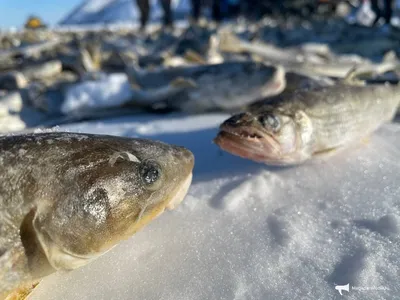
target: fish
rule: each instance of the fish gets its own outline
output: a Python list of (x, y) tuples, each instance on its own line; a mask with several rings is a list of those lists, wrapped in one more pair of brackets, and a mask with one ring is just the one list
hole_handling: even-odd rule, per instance
[(286, 72), (285, 76), (286, 80), (286, 85), (284, 91), (286, 93), (291, 93), (303, 89), (315, 89), (327, 86), (332, 86), (336, 82), (328, 77), (320, 76), (306, 76), (298, 73), (292, 72)]
[(37, 63), (23, 67), (21, 71), (25, 78), (30, 81), (35, 80), (39, 80), (43, 78), (49, 78), (57, 75), (61, 73), (62, 71), (62, 63), (58, 60), (52, 60), (50, 61), (43, 62), (41, 63)]
[(335, 61), (322, 64), (312, 63), (307, 62), (301, 65), (297, 66), (293, 66), (293, 70), (296, 70), (301, 73), (306, 74), (313, 74), (322, 76), (326, 76), (338, 78), (346, 78), (350, 72), (354, 69), (356, 69), (359, 76), (363, 74), (368, 74), (371, 76), (375, 76), (399, 69), (400, 64), (394, 52), (390, 51), (385, 55), (380, 63), (376, 63), (366, 60), (359, 62), (353, 62), (349, 61), (347, 62)]
[(294, 93), (278, 95), (275, 99), (269, 100), (250, 110), (235, 115), (225, 121), (221, 124), (219, 132), (214, 141), (222, 149), (235, 155), (266, 164), (283, 166), (298, 165), (324, 154), (334, 154), (337, 150), (345, 149), (351, 144), (355, 143), (370, 135), (383, 124), (393, 119), (400, 102), (400, 87), (392, 85), (353, 85), (340, 83), (335, 85), (312, 90), (300, 90)]
[(356, 67), (359, 71), (365, 73), (382, 74), (399, 68), (399, 62), (393, 51), (387, 51), (381, 63), (375, 63), (365, 59), (357, 61), (341, 61), (340, 56), (336, 58), (328, 52), (326, 45), (318, 45), (306, 44), (298, 48), (279, 48), (275, 46), (259, 42), (257, 43), (251, 43), (241, 40), (229, 31), (224, 30), (220, 32), (220, 38), (219, 47), (221, 51), (236, 53), (251, 53), (273, 64), (281, 64), (286, 70), (304, 74), (305, 75), (316, 75), (333, 77), (338, 78), (345, 78), (352, 69)]
[(62, 66), (62, 70), (68, 70), (73, 72), (78, 75), (83, 74), (86, 72), (92, 72), (97, 71), (97, 67), (95, 65), (89, 53), (86, 49), (81, 49), (73, 51), (71, 50), (60, 53), (57, 55), (57, 59), (61, 62)]
[(15, 70), (18, 66), (18, 62), (16, 59), (7, 57), (8, 56), (2, 56), (1, 51), (0, 49), (0, 71), (10, 71)]
[(172, 209), (183, 200), (191, 183), (194, 164), (194, 155), (186, 148), (146, 139), (64, 132), (46, 132), (42, 133), (0, 136), (0, 300), (17, 289), (16, 293), (25, 291), (37, 283), (42, 277), (60, 270), (72, 270), (87, 264), (97, 258), (123, 240), (129, 238), (166, 209)]
[[(275, 67), (260, 63), (248, 61), (233, 61), (224, 63), (190, 66), (184, 66), (166, 69), (162, 68), (151, 71), (143, 71), (133, 68), (127, 70), (128, 77), (132, 85), (137, 87), (136, 95), (142, 92), (142, 99), (139, 95), (133, 98), (132, 103), (138, 103), (152, 105), (164, 102), (167, 107), (190, 113), (197, 113), (209, 111), (224, 111), (237, 110), (262, 98), (279, 94), (285, 88), (285, 69), (279, 66)], [(144, 97), (143, 93), (147, 93), (147, 97)]]
[(219, 47), (220, 51), (226, 52), (239, 53), (244, 53), (248, 52), (263, 58), (265, 60), (273, 64), (275, 63), (285, 65), (285, 64), (300, 63), (304, 62), (306, 58), (301, 51), (297, 51), (296, 49), (287, 49), (279, 48), (273, 45), (260, 42), (256, 43), (252, 43), (241, 40), (237, 37), (231, 32), (227, 30), (221, 30), (220, 34)]
[(51, 40), (34, 43), (5, 50), (0, 51), (0, 57), (4, 58), (9, 59), (16, 56), (21, 56), (26, 58), (29, 57), (37, 57), (42, 53), (46, 51), (52, 51), (58, 46), (63, 43), (68, 42), (63, 38), (54, 37)]

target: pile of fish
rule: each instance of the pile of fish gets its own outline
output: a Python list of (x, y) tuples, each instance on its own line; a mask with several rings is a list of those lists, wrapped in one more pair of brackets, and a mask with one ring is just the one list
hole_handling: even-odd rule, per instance
[[(222, 124), (215, 141), (222, 149), (245, 158), (273, 165), (293, 165), (303, 163), (316, 156), (332, 153), (364, 138), (395, 116), (400, 102), (400, 88), (398, 80), (400, 66), (396, 51), (400, 42), (394, 29), (386, 35), (378, 29), (350, 25), (339, 19), (326, 22), (289, 20), (280, 24), (269, 18), (256, 23), (243, 20), (218, 26), (214, 24), (191, 24), (187, 27), (143, 33), (126, 29), (93, 31), (41, 30), (0, 34), (0, 132), (4, 133), (71, 122), (147, 112), (166, 113), (179, 111), (188, 114), (227, 112), (234, 114)], [(184, 148), (147, 140), (105, 136), (52, 132), (39, 134), (0, 137), (0, 168), (0, 199), (2, 223), (0, 227), (0, 299), (18, 287), (17, 294), (27, 293), (40, 278), (57, 270), (73, 269), (84, 265), (136, 231), (168, 208), (172, 208), (184, 198), (191, 181), (194, 162), (193, 154)]]
[[(201, 23), (167, 30), (157, 29), (143, 33), (130, 29), (74, 30), (41, 30), (4, 33), (0, 36), (0, 132), (18, 131), (35, 127), (47, 127), (71, 122), (147, 112), (164, 113), (179, 111), (191, 114), (221, 111), (235, 114), (247, 110), (254, 111), (254, 105), (265, 104), (278, 97), (286, 102), (310, 106), (318, 112), (306, 112), (320, 116), (345, 111), (344, 104), (351, 106), (348, 112), (353, 114), (366, 107), (368, 101), (365, 97), (374, 95), (386, 103), (388, 93), (396, 94), (395, 87), (386, 87), (388, 83), (397, 85), (399, 65), (396, 52), (399, 48), (399, 32), (394, 29), (386, 34), (379, 29), (347, 24), (343, 19), (331, 19), (327, 21), (294, 19), (278, 22), (270, 17), (257, 22), (252, 22), (240, 19), (228, 24)], [(366, 122), (378, 118), (369, 112), (360, 112), (360, 118)], [(221, 146), (229, 151), (226, 137), (216, 139)], [(321, 148), (309, 146), (311, 152), (323, 151), (335, 144)], [(396, 104), (393, 99), (389, 111), (394, 113)], [(356, 104), (351, 102), (365, 94), (363, 100)], [(317, 102), (325, 100), (318, 109), (311, 98)], [(311, 103), (299, 104), (299, 97)], [(381, 116), (386, 120), (391, 118), (388, 113)], [(302, 153), (300, 161), (311, 153)], [(234, 130), (228, 130), (227, 122), (223, 127), (232, 134)], [(279, 118), (271, 122), (286, 122)], [(336, 98), (330, 95), (341, 95), (341, 100)], [(373, 101), (370, 106), (379, 105)], [(336, 120), (344, 120), (341, 115)], [(244, 118), (250, 118), (248, 112)], [(285, 161), (294, 159), (285, 157)], [(294, 147), (288, 144), (284, 147)]]

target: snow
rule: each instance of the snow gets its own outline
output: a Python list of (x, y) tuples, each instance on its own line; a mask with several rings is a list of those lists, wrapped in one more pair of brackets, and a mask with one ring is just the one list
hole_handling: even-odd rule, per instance
[(393, 123), (382, 126), (370, 139), (328, 158), (318, 159), (300, 166), (287, 168), (270, 167), (233, 156), (220, 150), (212, 141), (216, 134), (220, 123), (230, 115), (225, 114), (191, 115), (172, 114), (153, 116), (149, 115), (135, 116), (61, 126), (59, 130), (149, 138), (185, 146), (194, 153), (196, 160), (193, 182), (186, 198), (175, 210), (166, 212), (139, 232), (88, 265), (70, 272), (59, 272), (44, 279), (28, 299), (161, 299), (165, 300), (230, 299), (342, 299), (334, 285), (350, 285), (350, 291), (344, 293), (348, 299), (394, 299), (399, 297), (400, 285), (398, 278), (400, 274), (400, 185), (400, 123)]
[(85, 81), (72, 86), (67, 91), (65, 100), (62, 105), (61, 110), (65, 115), (72, 115), (75, 113), (79, 113), (83, 110), (94, 108), (114, 107), (127, 102), (132, 97), (132, 93), (126, 73), (113, 73), (115, 74), (106, 75), (95, 81)]
[[(89, 0), (82, 3), (65, 17), (59, 24), (66, 25), (80, 24), (115, 23), (128, 22), (130, 23), (139, 21), (139, 12), (135, 0)], [(171, 5), (176, 16), (181, 16), (189, 12), (190, 6), (190, 0), (172, 0)], [(150, 0), (150, 20), (154, 21), (160, 19), (162, 15), (162, 10), (160, 6), (160, 0)]]

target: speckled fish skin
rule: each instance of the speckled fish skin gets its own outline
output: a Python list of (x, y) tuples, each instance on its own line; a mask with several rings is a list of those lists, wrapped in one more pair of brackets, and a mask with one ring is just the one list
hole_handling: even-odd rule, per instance
[(400, 101), (400, 86), (379, 85), (361, 86), (338, 84), (339, 85), (308, 90), (304, 90), (289, 94), (285, 93), (256, 107), (252, 107), (250, 111), (236, 115), (225, 121), (220, 127), (220, 131), (215, 141), (221, 148), (233, 154), (256, 161), (274, 165), (294, 165), (302, 163), (317, 155), (341, 148), (360, 140), (374, 132), (380, 125), (393, 119)]
[(82, 266), (116, 245), (120, 240), (128, 238), (167, 208), (171, 209), (183, 199), (190, 185), (194, 163), (193, 154), (185, 148), (156, 141), (110, 136), (56, 132), (0, 137), (0, 299), (16, 288), (36, 280), (59, 269), (72, 269)]

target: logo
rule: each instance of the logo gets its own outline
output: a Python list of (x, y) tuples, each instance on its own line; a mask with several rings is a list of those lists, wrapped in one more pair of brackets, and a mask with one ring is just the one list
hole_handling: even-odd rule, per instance
[(349, 284), (345, 285), (336, 285), (335, 288), (340, 294), (340, 295), (344, 295), (342, 293), (342, 291), (346, 291), (349, 292)]

